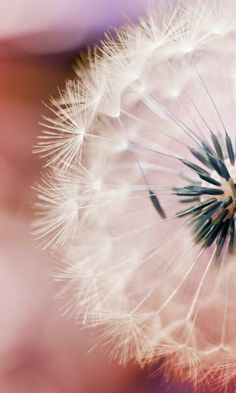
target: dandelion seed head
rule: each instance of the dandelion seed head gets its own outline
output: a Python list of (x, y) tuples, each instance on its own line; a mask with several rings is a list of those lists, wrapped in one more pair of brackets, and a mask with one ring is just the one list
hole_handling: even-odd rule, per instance
[(56, 276), (62, 283), (62, 293), (67, 293), (65, 311), (86, 326), (96, 326), (101, 332), (97, 343), (105, 346), (110, 356), (125, 364), (130, 361), (136, 361), (142, 366), (160, 367), (168, 379), (191, 382), (198, 389), (201, 384), (210, 383), (211, 387), (226, 389), (235, 382), (236, 353), (235, 314), (236, 295), (234, 289), (236, 281), (235, 259), (236, 251), (236, 164), (235, 123), (236, 91), (235, 80), (236, 6), (233, 0), (196, 1), (180, 0), (176, 2), (163, 2), (138, 24), (117, 31), (115, 39), (108, 35), (99, 48), (88, 52), (88, 67), (81, 61), (76, 65), (76, 80), (68, 83), (58, 99), (52, 101), (53, 119), (45, 119), (48, 127), (43, 133), (36, 149), (46, 160), (46, 172), (40, 185), (36, 186), (39, 196), (35, 234), (60, 260), (60, 268)]

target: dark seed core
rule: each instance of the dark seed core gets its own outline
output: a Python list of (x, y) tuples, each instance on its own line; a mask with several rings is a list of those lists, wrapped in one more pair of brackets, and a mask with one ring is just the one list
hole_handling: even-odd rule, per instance
[[(194, 240), (196, 244), (200, 244), (205, 248), (210, 247), (213, 243), (216, 248), (215, 255), (217, 259), (221, 258), (224, 250), (232, 254), (236, 249), (236, 231), (235, 227), (236, 213), (236, 184), (234, 180), (231, 176), (228, 167), (235, 165), (235, 153), (231, 139), (227, 133), (225, 133), (225, 140), (223, 143), (217, 135), (211, 132), (211, 145), (204, 141), (202, 141), (198, 149), (189, 148), (190, 152), (199, 164), (193, 162), (185, 159), (178, 159), (183, 165), (194, 172), (198, 177), (200, 181), (193, 181), (185, 186), (173, 187), (172, 193), (178, 197), (180, 203), (188, 203), (189, 207), (176, 213), (176, 217), (190, 216), (189, 222), (192, 227)], [(166, 214), (156, 194), (149, 188), (149, 197), (153, 206), (162, 219), (166, 219)]]
[(195, 203), (186, 209), (176, 213), (177, 217), (189, 216), (195, 242), (200, 244), (204, 247), (210, 247), (214, 242), (216, 249), (215, 257), (220, 258), (225, 248), (227, 252), (232, 253), (235, 251), (235, 222), (236, 200), (236, 190), (235, 183), (231, 176), (227, 166), (234, 166), (235, 162), (235, 153), (231, 139), (226, 132), (224, 146), (222, 146), (219, 139), (212, 131), (211, 136), (211, 145), (203, 141), (198, 150), (190, 149), (193, 156), (202, 165), (200, 166), (190, 161), (181, 159), (181, 163), (195, 172), (201, 180), (201, 183), (191, 184), (181, 187), (173, 187), (173, 193), (177, 196), (181, 196), (181, 202), (188, 202), (190, 198), (194, 198)]

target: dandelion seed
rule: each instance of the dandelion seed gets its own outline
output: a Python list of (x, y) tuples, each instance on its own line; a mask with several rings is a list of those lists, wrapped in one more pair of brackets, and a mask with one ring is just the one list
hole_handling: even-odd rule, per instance
[(234, 289), (236, 282), (236, 227), (236, 144), (236, 86), (235, 82), (236, 6), (233, 0), (178, 1), (170, 3), (163, 2), (136, 26), (130, 26), (118, 32), (115, 39), (107, 36), (101, 48), (89, 53), (89, 67), (78, 64), (76, 81), (69, 83), (53, 107), (56, 119), (48, 120), (48, 130), (44, 132), (36, 150), (47, 158), (47, 172), (41, 185), (36, 187), (39, 193), (38, 218), (35, 233), (60, 259), (61, 267), (57, 277), (65, 283), (61, 290), (70, 294), (65, 309), (84, 325), (102, 327), (99, 344), (106, 344), (110, 355), (125, 364), (132, 359), (142, 365), (154, 365), (160, 361), (166, 377), (191, 382), (197, 389), (201, 384), (210, 383), (212, 389), (221, 388), (225, 391), (235, 384), (236, 356), (236, 293)]

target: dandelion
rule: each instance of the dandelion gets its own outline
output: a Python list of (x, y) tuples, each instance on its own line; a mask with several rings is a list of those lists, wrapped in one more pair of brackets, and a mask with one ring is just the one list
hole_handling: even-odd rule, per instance
[(163, 2), (138, 24), (119, 31), (114, 39), (108, 35), (100, 48), (89, 52), (89, 68), (78, 62), (77, 79), (68, 83), (58, 100), (54, 100), (53, 112), (56, 118), (48, 120), (48, 128), (42, 136), (36, 150), (48, 160), (43, 182), (39, 186), (38, 220), (35, 233), (60, 260), (60, 270), (56, 276), (64, 282), (63, 291), (69, 292), (66, 310), (84, 325), (100, 327), (102, 332), (98, 341), (108, 346), (110, 355), (124, 364), (135, 360), (142, 366), (160, 364), (167, 378), (190, 382), (197, 386), (208, 382), (212, 388), (226, 388), (235, 382), (236, 368), (236, 291), (236, 226), (236, 147), (235, 143), (236, 127), (236, 6), (234, 0), (194, 1), (183, 0), (172, 3)]

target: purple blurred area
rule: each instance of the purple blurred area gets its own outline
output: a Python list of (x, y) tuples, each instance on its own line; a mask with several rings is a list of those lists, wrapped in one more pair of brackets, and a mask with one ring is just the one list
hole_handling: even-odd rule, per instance
[(135, 20), (139, 17), (145, 14), (148, 0), (120, 0), (116, 1), (110, 0), (40, 0), (33, 1), (23, 0), (0, 1), (0, 48), (2, 52), (10, 53), (15, 52), (20, 54), (25, 53), (49, 54), (69, 51), (73, 51), (79, 47), (95, 41), (103, 35), (104, 31), (110, 28), (116, 27), (130, 20)]

